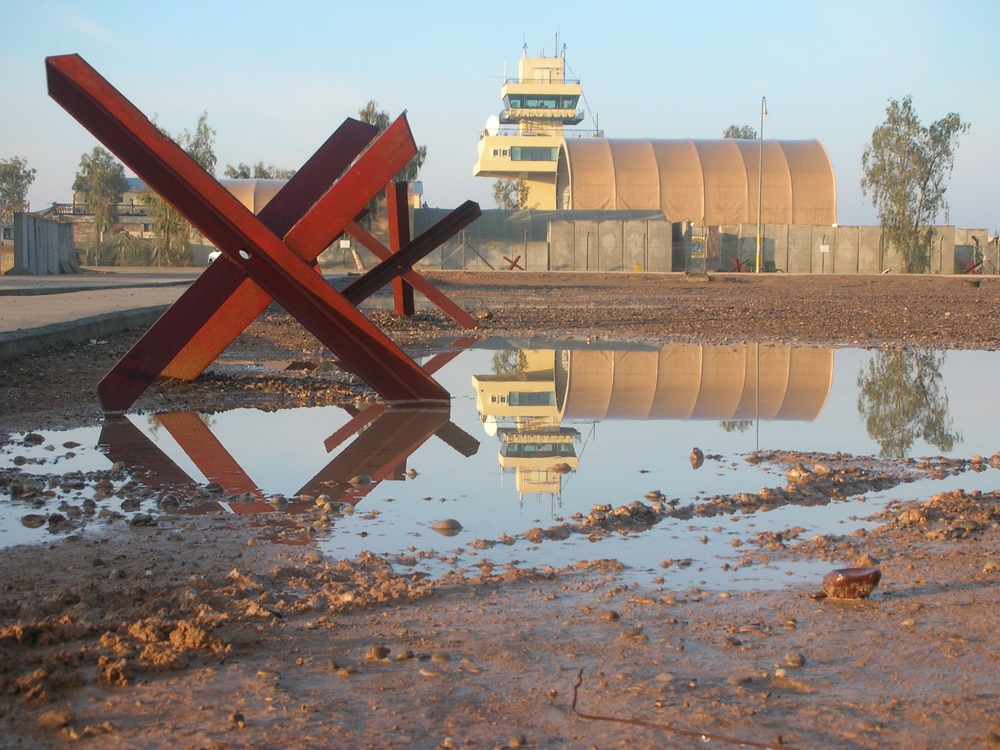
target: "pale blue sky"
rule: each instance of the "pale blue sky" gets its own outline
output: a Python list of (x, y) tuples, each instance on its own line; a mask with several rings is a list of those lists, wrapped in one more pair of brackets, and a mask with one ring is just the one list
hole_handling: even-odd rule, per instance
[(450, 208), (470, 198), (492, 209), (491, 180), (472, 177), (479, 130), (500, 109), (499, 92), (504, 69), (514, 75), (524, 43), (530, 55), (553, 55), (556, 35), (607, 137), (718, 138), (728, 124), (759, 126), (761, 96), (768, 98), (764, 138), (818, 138), (828, 151), (837, 179), (839, 224), (878, 223), (859, 188), (861, 154), (874, 128), (884, 120), (887, 100), (910, 95), (925, 125), (954, 111), (973, 126), (961, 139), (948, 192), (952, 225), (1000, 230), (997, 182), (1000, 168), (1000, 58), (994, 46), (1000, 23), (998, 0), (892, 0), (640, 2), (429, 2), (187, 1), (161, 2), (3, 0), (0, 4), (0, 92), (0, 158), (22, 156), (38, 171), (30, 195), (33, 210), (68, 200), (80, 157), (98, 142), (46, 95), (44, 57), (78, 52), (148, 116), (172, 133), (193, 128), (202, 110), (215, 130), (220, 175), (226, 164), (261, 161), (292, 169), (301, 165), (344, 118), (354, 115), (371, 98), (394, 116), (406, 109), (417, 142), (429, 148), (422, 176), (428, 205)]

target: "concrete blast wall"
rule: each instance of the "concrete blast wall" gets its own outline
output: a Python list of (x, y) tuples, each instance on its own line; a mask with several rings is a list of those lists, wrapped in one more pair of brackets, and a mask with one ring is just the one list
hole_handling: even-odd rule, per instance
[(82, 273), (76, 260), (72, 225), (33, 216), (29, 214), (19, 213), (14, 215), (14, 266), (8, 273), (12, 275), (44, 275), (75, 274)]
[[(900, 273), (905, 271), (901, 254), (884, 242), (881, 228), (877, 226), (838, 226), (776, 225), (766, 227), (763, 233), (761, 257), (763, 269), (794, 273), (860, 274)], [(683, 229), (675, 234), (675, 241), (681, 245), (687, 268), (701, 268), (701, 260), (691, 259), (691, 236), (704, 236), (708, 238), (705, 265), (706, 270), (731, 271), (743, 264), (751, 271), (756, 260), (756, 224)], [(960, 229), (950, 226), (937, 226), (931, 252), (929, 274), (961, 274), (985, 258), (989, 237), (986, 230)], [(979, 269), (996, 273), (987, 257), (986, 264)], [(979, 250), (973, 237), (980, 239)], [(992, 264), (1000, 265), (1000, 257)]]
[[(756, 224), (710, 227), (699, 227), (657, 219), (602, 219), (598, 216), (566, 220), (549, 217), (533, 234), (523, 230), (504, 237), (504, 222), (494, 216), (496, 226), (486, 233), (474, 223), (417, 264), (417, 268), (452, 270), (507, 270), (515, 261), (520, 268), (539, 271), (658, 272), (697, 270), (720, 272), (753, 270), (756, 258)], [(862, 274), (901, 273), (905, 268), (900, 254), (885, 245), (880, 226), (769, 225), (763, 228), (762, 269), (790, 273)], [(988, 231), (939, 226), (936, 230), (929, 272), (933, 274), (961, 273), (988, 256), (978, 270), (1000, 274), (1000, 249), (990, 242)], [(339, 248), (326, 252), (320, 262), (325, 270), (357, 270), (351, 250)], [(363, 248), (356, 248), (367, 269), (378, 261)], [(703, 256), (692, 257), (693, 237), (702, 237)]]
[(551, 221), (548, 226), (548, 238), (550, 271), (621, 271), (636, 272), (672, 270), (672, 240), (671, 225), (664, 221)]

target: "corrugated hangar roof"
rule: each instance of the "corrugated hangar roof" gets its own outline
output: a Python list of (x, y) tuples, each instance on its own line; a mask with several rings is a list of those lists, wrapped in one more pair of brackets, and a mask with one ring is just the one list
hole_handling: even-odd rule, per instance
[(832, 165), (822, 144), (816, 140), (764, 140), (725, 139), (715, 140), (668, 140), (581, 138), (564, 140), (559, 156), (557, 184), (558, 204), (572, 210), (624, 210), (661, 209), (669, 221), (690, 220), (699, 225), (731, 225), (757, 222), (759, 178), (762, 183), (761, 220), (766, 224), (830, 225), (836, 222), (836, 185)]

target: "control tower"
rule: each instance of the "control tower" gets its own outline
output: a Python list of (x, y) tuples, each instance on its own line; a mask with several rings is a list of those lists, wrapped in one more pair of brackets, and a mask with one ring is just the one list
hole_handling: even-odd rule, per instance
[(565, 45), (561, 53), (554, 57), (528, 57), (526, 46), (519, 62), (518, 77), (513, 79), (505, 77), (501, 91), (502, 111), (488, 119), (479, 141), (477, 161), (473, 169), (474, 176), (512, 180), (523, 179), (529, 189), (526, 208), (550, 209), (555, 207), (557, 166), (564, 126), (575, 126), (582, 122), (585, 113), (577, 107), (583, 94), (580, 81), (565, 78)]

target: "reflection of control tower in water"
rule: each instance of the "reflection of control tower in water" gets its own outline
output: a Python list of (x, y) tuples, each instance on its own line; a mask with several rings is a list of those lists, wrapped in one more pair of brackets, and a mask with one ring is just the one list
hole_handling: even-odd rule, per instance
[(581, 441), (578, 430), (561, 426), (565, 420), (646, 419), (701, 420), (813, 420), (821, 413), (832, 383), (834, 350), (760, 346), (755, 344), (716, 346), (671, 343), (661, 348), (599, 349), (566, 343), (566, 348), (542, 349), (528, 341), (529, 348), (499, 350), (494, 356), (494, 374), (473, 376), (479, 418), (500, 441), (500, 468), (515, 470), (518, 495), (550, 493), (559, 496), (565, 474), (579, 467), (574, 443)]

